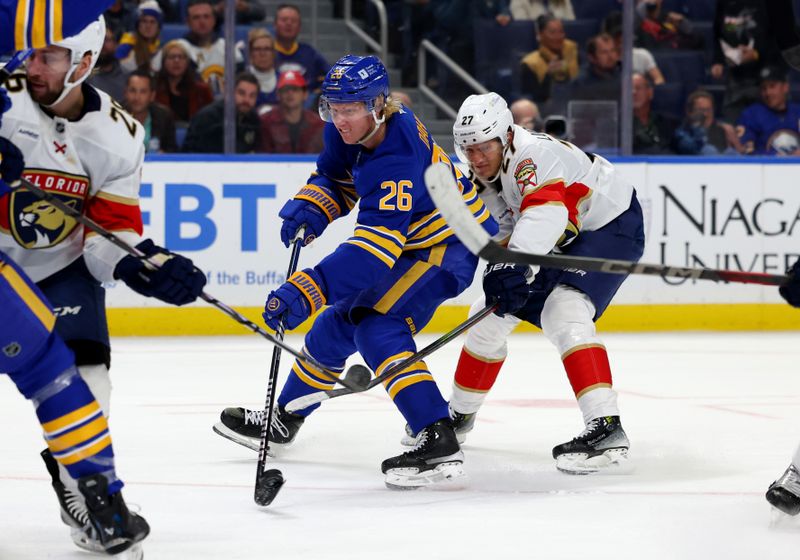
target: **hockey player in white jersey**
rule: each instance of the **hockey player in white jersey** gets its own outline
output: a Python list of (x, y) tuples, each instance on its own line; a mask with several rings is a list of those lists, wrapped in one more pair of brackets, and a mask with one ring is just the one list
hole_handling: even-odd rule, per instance
[[(55, 329), (74, 353), (78, 370), (107, 417), (111, 390), (109, 375), (110, 353), (102, 282), (120, 280), (139, 293), (178, 305), (194, 301), (205, 285), (205, 275), (194, 267), (190, 260), (173, 254), (142, 237), (142, 222), (138, 196), (144, 149), (142, 127), (106, 94), (84, 83), (95, 64), (106, 33), (102, 17), (74, 36), (31, 53), (25, 71), (13, 74), (5, 84), (13, 105), (3, 116), (0, 135), (18, 146), (25, 158), (24, 178), (49, 192), (163, 265), (155, 271), (97, 234), (86, 232), (77, 222), (20, 187), (0, 199), (0, 250), (8, 254), (32, 279), (56, 309), (69, 309), (70, 313), (58, 313)], [(62, 518), (72, 529), (73, 540), (81, 547), (96, 551), (106, 550), (102, 537), (87, 524), (86, 504), (76, 484), (48, 449), (42, 453), (62, 508)]]
[[(462, 104), (453, 129), (457, 155), (468, 165), (486, 203), (501, 226), (497, 239), (512, 249), (537, 254), (561, 252), (566, 254), (638, 261), (644, 250), (644, 236), (641, 210), (632, 185), (621, 178), (607, 159), (583, 152), (572, 144), (516, 126), (504, 100), (495, 93), (469, 96)], [(559, 352), (583, 416), (585, 428), (576, 438), (552, 449), (558, 470), (576, 475), (618, 468), (626, 462), (629, 443), (622, 427), (606, 349), (596, 333), (594, 322), (601, 316), (626, 276), (575, 270), (565, 271), (511, 264), (489, 264), (483, 276), (484, 296), (471, 307), (473, 313), (494, 302), (499, 309), (469, 331), (456, 370), (450, 406), (457, 433), (463, 438), (473, 426), (477, 412), (496, 379), (507, 353), (506, 338), (522, 320), (540, 327)]]

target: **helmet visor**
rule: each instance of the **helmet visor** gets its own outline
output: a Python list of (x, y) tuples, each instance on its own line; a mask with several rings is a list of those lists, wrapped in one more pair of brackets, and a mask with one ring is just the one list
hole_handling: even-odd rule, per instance
[(325, 96), (321, 96), (319, 102), (318, 110), (321, 119), (326, 122), (347, 121), (357, 120), (370, 115), (371, 109), (366, 102), (331, 102)]

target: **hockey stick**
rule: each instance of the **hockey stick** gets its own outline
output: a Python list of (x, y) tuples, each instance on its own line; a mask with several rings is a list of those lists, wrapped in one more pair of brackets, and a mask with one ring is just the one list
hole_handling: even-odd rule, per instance
[(19, 68), (24, 61), (33, 51), (33, 49), (24, 49), (16, 52), (0, 70), (0, 85), (4, 85), (12, 73), (18, 68)]
[[(484, 308), (429, 345), (394, 365), (366, 384), (365, 391), (378, 385), (398, 373), (420, 361), (447, 344), (490, 314), (497, 308), (494, 304)], [(353, 393), (350, 389), (344, 388), (316, 392), (296, 398), (288, 403), (284, 408), (289, 412), (294, 412), (324, 401)], [(369, 369), (362, 365), (355, 365), (348, 368), (345, 377), (360, 385), (370, 377)]]
[(476, 220), (463, 201), (459, 188), (450, 168), (444, 163), (434, 163), (425, 170), (425, 180), (429, 194), (447, 223), (470, 251), (492, 263), (506, 262), (541, 266), (566, 270), (574, 269), (615, 274), (637, 274), (700, 280), (768, 285), (780, 285), (788, 281), (788, 276), (763, 273), (651, 264), (629, 261), (557, 254), (539, 255), (510, 250), (496, 243)]
[[(230, 307), (209, 294), (202, 292), (199, 297), (224, 313), (234, 320), (255, 333), (261, 336), (277, 347), (318, 370), (329, 380), (339, 383), (345, 387), (356, 392), (364, 390), (364, 387), (358, 385), (347, 379), (341, 378), (326, 369), (320, 362), (300, 351), (296, 350), (279, 339), (273, 336), (245, 317)], [(24, 178), (19, 180), (22, 187), (31, 193), (37, 198), (50, 204), (92, 231), (103, 237), (124, 251), (142, 260), (149, 266), (155, 269), (160, 267), (159, 263), (145, 257), (143, 253), (77, 210), (68, 205), (48, 192), (41, 189)]]
[[(269, 449), (269, 433), (273, 412), (274, 391), (280, 364), (281, 348), (275, 345), (272, 355), (265, 400), (265, 405), (260, 437), (260, 442), (254, 490), (254, 502), (261, 506), (269, 506), (275, 498), (285, 482), (282, 472), (278, 469), (264, 470)], [(298, 263), (300, 251), (305, 232), (305, 227), (301, 227), (297, 232), (292, 242), (292, 248), (286, 277), (289, 278), (296, 270)], [(284, 334), (284, 328), (282, 320), (275, 333), (276, 339), (283, 340)]]

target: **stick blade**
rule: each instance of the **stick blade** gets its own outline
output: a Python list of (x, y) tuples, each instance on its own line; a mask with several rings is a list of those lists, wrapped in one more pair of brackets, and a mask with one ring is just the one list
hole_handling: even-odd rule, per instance
[(478, 255), (490, 243), (491, 237), (477, 221), (465, 203), (457, 181), (454, 176), (451, 167), (443, 163), (434, 163), (427, 168), (424, 174), (425, 181), (428, 192), (443, 217), (450, 227), (461, 241), (473, 254)]
[(269, 469), (261, 472), (257, 476), (254, 492), (254, 500), (257, 505), (265, 507), (272, 503), (282, 487), (286, 482), (280, 470), (276, 469)]

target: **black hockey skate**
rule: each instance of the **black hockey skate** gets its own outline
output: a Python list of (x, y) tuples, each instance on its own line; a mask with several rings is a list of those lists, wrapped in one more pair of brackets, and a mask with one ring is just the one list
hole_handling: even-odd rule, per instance
[(554, 447), (552, 453), (555, 460), (557, 469), (568, 474), (590, 474), (600, 472), (622, 471), (626, 465), (628, 457), (629, 442), (620, 422), (619, 416), (606, 416), (593, 419), (587, 425), (584, 431), (571, 441)]
[(800, 471), (791, 463), (782, 476), (772, 483), (766, 493), (766, 499), (775, 508), (786, 514), (794, 516), (800, 514)]
[(129, 511), (120, 492), (108, 495), (108, 480), (102, 475), (96, 474), (84, 477), (78, 480), (78, 487), (85, 500), (90, 524), (98, 538), (104, 552), (110, 555), (116, 555), (130, 550), (135, 552), (134, 558), (141, 558), (141, 548), (138, 543), (146, 538), (150, 531), (150, 527), (144, 518)]
[[(473, 429), (477, 413), (461, 413), (456, 411), (450, 406), (448, 406), (449, 415), (459, 444), (465, 444), (467, 434)], [(407, 423), (405, 426), (405, 434), (401, 440), (401, 444), (410, 447), (416, 445), (417, 437), (413, 432)]]
[(464, 457), (449, 419), (442, 419), (421, 430), (416, 439), (416, 444), (413, 449), (402, 454), (382, 461), (381, 469), (385, 475), (385, 485), (391, 489), (414, 489), (453, 480), (464, 475), (462, 466)]
[[(256, 451), (260, 449), (261, 428), (264, 421), (264, 410), (253, 410), (240, 407), (227, 408), (221, 413), (220, 420), (213, 428), (216, 433), (232, 441)], [(270, 450), (271, 456), (276, 447), (279, 449), (292, 443), (306, 418), (288, 412), (280, 405), (273, 410), (272, 420), (269, 434)]]

